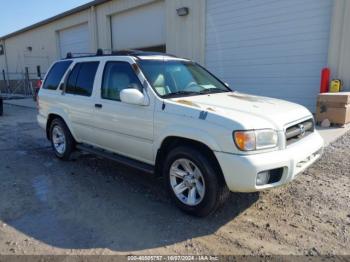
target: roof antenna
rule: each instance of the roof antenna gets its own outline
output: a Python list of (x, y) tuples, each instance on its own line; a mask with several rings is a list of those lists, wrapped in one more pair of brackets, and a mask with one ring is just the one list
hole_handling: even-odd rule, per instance
[(73, 57), (71, 52), (68, 52), (66, 56), (66, 59), (71, 59)]

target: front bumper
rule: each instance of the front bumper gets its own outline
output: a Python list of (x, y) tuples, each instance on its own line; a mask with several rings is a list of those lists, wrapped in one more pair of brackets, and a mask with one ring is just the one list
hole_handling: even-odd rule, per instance
[[(219, 152), (215, 152), (216, 157), (221, 167), (227, 185), (230, 190), (234, 192), (254, 192), (283, 185), (293, 180), (300, 173), (316, 161), (321, 155), (323, 151), (324, 142), (316, 130), (314, 133), (289, 146), (285, 149), (271, 152), (251, 155), (237, 155)], [(278, 168), (284, 168), (284, 170), (281, 178), (278, 182), (261, 186), (256, 186), (256, 178), (258, 173), (264, 171), (271, 170)]]

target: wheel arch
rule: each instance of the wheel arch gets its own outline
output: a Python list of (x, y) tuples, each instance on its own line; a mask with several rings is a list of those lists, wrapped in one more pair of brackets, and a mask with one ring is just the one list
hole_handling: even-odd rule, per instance
[(69, 121), (66, 121), (65, 117), (64, 117), (60, 114), (56, 112), (51, 112), (53, 113), (49, 113), (48, 116), (46, 126), (46, 135), (48, 140), (50, 140), (50, 128), (51, 124), (54, 119), (60, 119), (65, 123), (68, 128), (74, 139), (75, 141), (76, 139), (76, 137), (72, 131), (71, 125), (70, 125)]
[(160, 176), (162, 172), (164, 160), (168, 153), (174, 148), (181, 146), (189, 146), (193, 147), (206, 154), (210, 159), (214, 165), (214, 166), (220, 173), (222, 178), (224, 178), (220, 165), (215, 155), (213, 150), (206, 144), (201, 141), (196, 140), (189, 138), (178, 136), (169, 136), (164, 138), (158, 150), (157, 151), (155, 163), (155, 171), (156, 175)]

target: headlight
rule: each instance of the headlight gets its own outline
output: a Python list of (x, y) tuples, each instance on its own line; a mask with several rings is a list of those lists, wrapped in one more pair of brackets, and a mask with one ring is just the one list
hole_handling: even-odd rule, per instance
[(243, 131), (238, 131), (234, 132), (234, 140), (237, 147), (242, 151), (250, 151), (268, 149), (272, 148), (277, 147), (278, 143), (278, 136), (276, 131), (271, 129), (263, 129), (265, 130)]

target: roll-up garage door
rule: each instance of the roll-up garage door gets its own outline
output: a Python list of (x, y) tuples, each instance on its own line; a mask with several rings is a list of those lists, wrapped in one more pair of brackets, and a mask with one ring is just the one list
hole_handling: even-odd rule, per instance
[(208, 68), (230, 84), (232, 88), (244, 92), (280, 98), (303, 104), (314, 112), (316, 99), (319, 88), (321, 69), (327, 65), (327, 60), (333, 0), (278, 0), (253, 0), (249, 1), (243, 0), (207, 0), (206, 51), (206, 63)]
[(69, 29), (60, 30), (59, 33), (59, 41), (60, 51), (61, 57), (65, 57), (68, 52), (71, 52), (77, 54), (81, 54), (88, 53), (90, 50), (89, 32), (88, 25), (87, 23), (80, 25), (68, 28)]
[(156, 3), (140, 7), (132, 10), (117, 14), (111, 17), (111, 26), (113, 50), (134, 49), (146, 49), (152, 50), (153, 47), (156, 50), (165, 46), (165, 11), (164, 2), (161, 1)]

